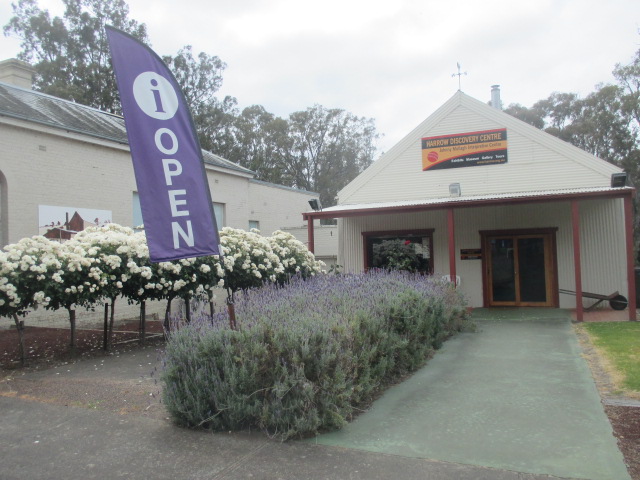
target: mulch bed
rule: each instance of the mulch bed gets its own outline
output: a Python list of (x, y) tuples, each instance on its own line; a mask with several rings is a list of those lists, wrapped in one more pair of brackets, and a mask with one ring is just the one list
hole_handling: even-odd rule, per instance
[(604, 410), (608, 416), (611, 423), (621, 451), (624, 457), (629, 473), (633, 480), (640, 480), (640, 407), (611, 406), (607, 405)]
[[(74, 353), (70, 351), (70, 328), (35, 327), (26, 325), (24, 329), (24, 338), (27, 366), (31, 368), (43, 368), (49, 365), (55, 365), (63, 361), (68, 361), (87, 356), (104, 354), (103, 343), (104, 334), (102, 329), (76, 329), (76, 348)], [(21, 367), (19, 343), (19, 336), (16, 328), (0, 329), (0, 370), (12, 370)], [(138, 330), (139, 326), (138, 321), (119, 322), (114, 327), (112, 343), (113, 347), (117, 347), (121, 350), (123, 346), (134, 347), (138, 345), (139, 334)], [(146, 321), (146, 342), (153, 342), (162, 339), (163, 328), (161, 321)]]

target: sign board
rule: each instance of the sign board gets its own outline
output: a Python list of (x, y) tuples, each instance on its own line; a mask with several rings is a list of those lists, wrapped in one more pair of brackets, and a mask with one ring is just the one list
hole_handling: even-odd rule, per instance
[(422, 138), (422, 171), (499, 164), (507, 163), (507, 129), (496, 129), (483, 131)]
[(461, 260), (475, 260), (482, 259), (482, 250), (480, 249), (462, 249), (460, 250), (461, 256)]

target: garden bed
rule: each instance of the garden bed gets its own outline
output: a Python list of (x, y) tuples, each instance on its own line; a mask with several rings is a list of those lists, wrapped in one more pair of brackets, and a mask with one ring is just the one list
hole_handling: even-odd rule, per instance
[[(86, 329), (80, 328), (76, 330), (76, 349), (73, 356), (70, 349), (70, 328), (57, 328), (26, 325), (24, 331), (24, 339), (26, 351), (26, 360), (27, 366), (40, 368), (81, 357), (99, 354), (103, 352), (103, 341), (104, 335), (102, 329)], [(0, 368), (6, 371), (21, 367), (18, 332), (16, 328), (0, 329)], [(137, 319), (132, 321), (118, 322), (113, 333), (113, 345), (121, 347), (127, 344), (137, 345), (139, 336)], [(161, 321), (146, 321), (147, 341), (157, 341), (158, 336), (163, 337), (163, 329)]]
[(451, 284), (429, 277), (396, 272), (376, 272), (359, 275), (318, 276), (307, 280), (294, 280), (286, 288), (266, 287), (240, 296), (235, 308), (239, 330), (228, 328), (229, 320), (224, 311), (213, 318), (202, 316), (187, 324), (178, 324), (167, 343), (163, 376), (164, 386), (163, 397), (168, 410), (179, 424), (216, 430), (238, 430), (255, 427), (281, 439), (310, 435), (322, 431), (339, 428), (390, 384), (423, 365), (444, 340), (462, 328), (467, 314), (463, 299)]

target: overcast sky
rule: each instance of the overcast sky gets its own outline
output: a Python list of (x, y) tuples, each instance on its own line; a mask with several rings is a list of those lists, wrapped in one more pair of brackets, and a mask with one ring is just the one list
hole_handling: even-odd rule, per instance
[[(362, 117), (375, 118), (378, 131), (384, 135), (378, 146), (385, 152), (457, 91), (456, 62), (462, 66), (462, 91), (482, 101), (489, 101), (491, 85), (500, 84), (504, 106), (515, 102), (528, 106), (556, 91), (585, 95), (594, 90), (596, 84), (614, 82), (612, 71), (616, 63), (628, 63), (640, 46), (640, 1), (636, 0), (365, 0), (129, 0), (130, 17), (147, 24), (151, 44), (158, 54), (175, 54), (184, 44), (219, 57), (227, 64), (221, 94), (237, 97), (240, 108), (257, 103), (280, 117), (316, 104), (344, 109)], [(11, 58), (19, 52), (19, 40), (2, 36), (0, 40), (0, 58)], [(61, 0), (39, 0), (39, 5), (54, 14), (62, 14)], [(12, 13), (8, 0), (0, 4), (0, 21), (5, 25)]]

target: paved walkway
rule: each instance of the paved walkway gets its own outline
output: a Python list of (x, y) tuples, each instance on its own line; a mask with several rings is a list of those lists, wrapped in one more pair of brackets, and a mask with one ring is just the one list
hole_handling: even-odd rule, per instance
[(600, 480), (629, 478), (594, 383), (571, 328), (569, 311), (544, 309), (506, 309), (502, 310), (476, 310), (473, 315), (478, 325), (477, 332), (463, 334), (447, 342), (426, 367), (401, 384), (390, 389), (370, 409), (341, 431), (319, 436), (315, 441), (321, 444), (420, 458), (424, 458), (524, 472)]
[(158, 391), (150, 372), (159, 364), (153, 347), (98, 359), (88, 359), (44, 371), (16, 375), (0, 382), (0, 478), (10, 480), (64, 478), (68, 480), (97, 478), (160, 479), (319, 479), (540, 480), (560, 477), (628, 479), (622, 460), (565, 314), (555, 310), (552, 316), (534, 321), (519, 313), (500, 318), (478, 315), (479, 331), (450, 339), (424, 369), (380, 398), (369, 412), (341, 432), (305, 442), (277, 443), (258, 433), (212, 433), (182, 429), (168, 422), (164, 409), (149, 395)]

